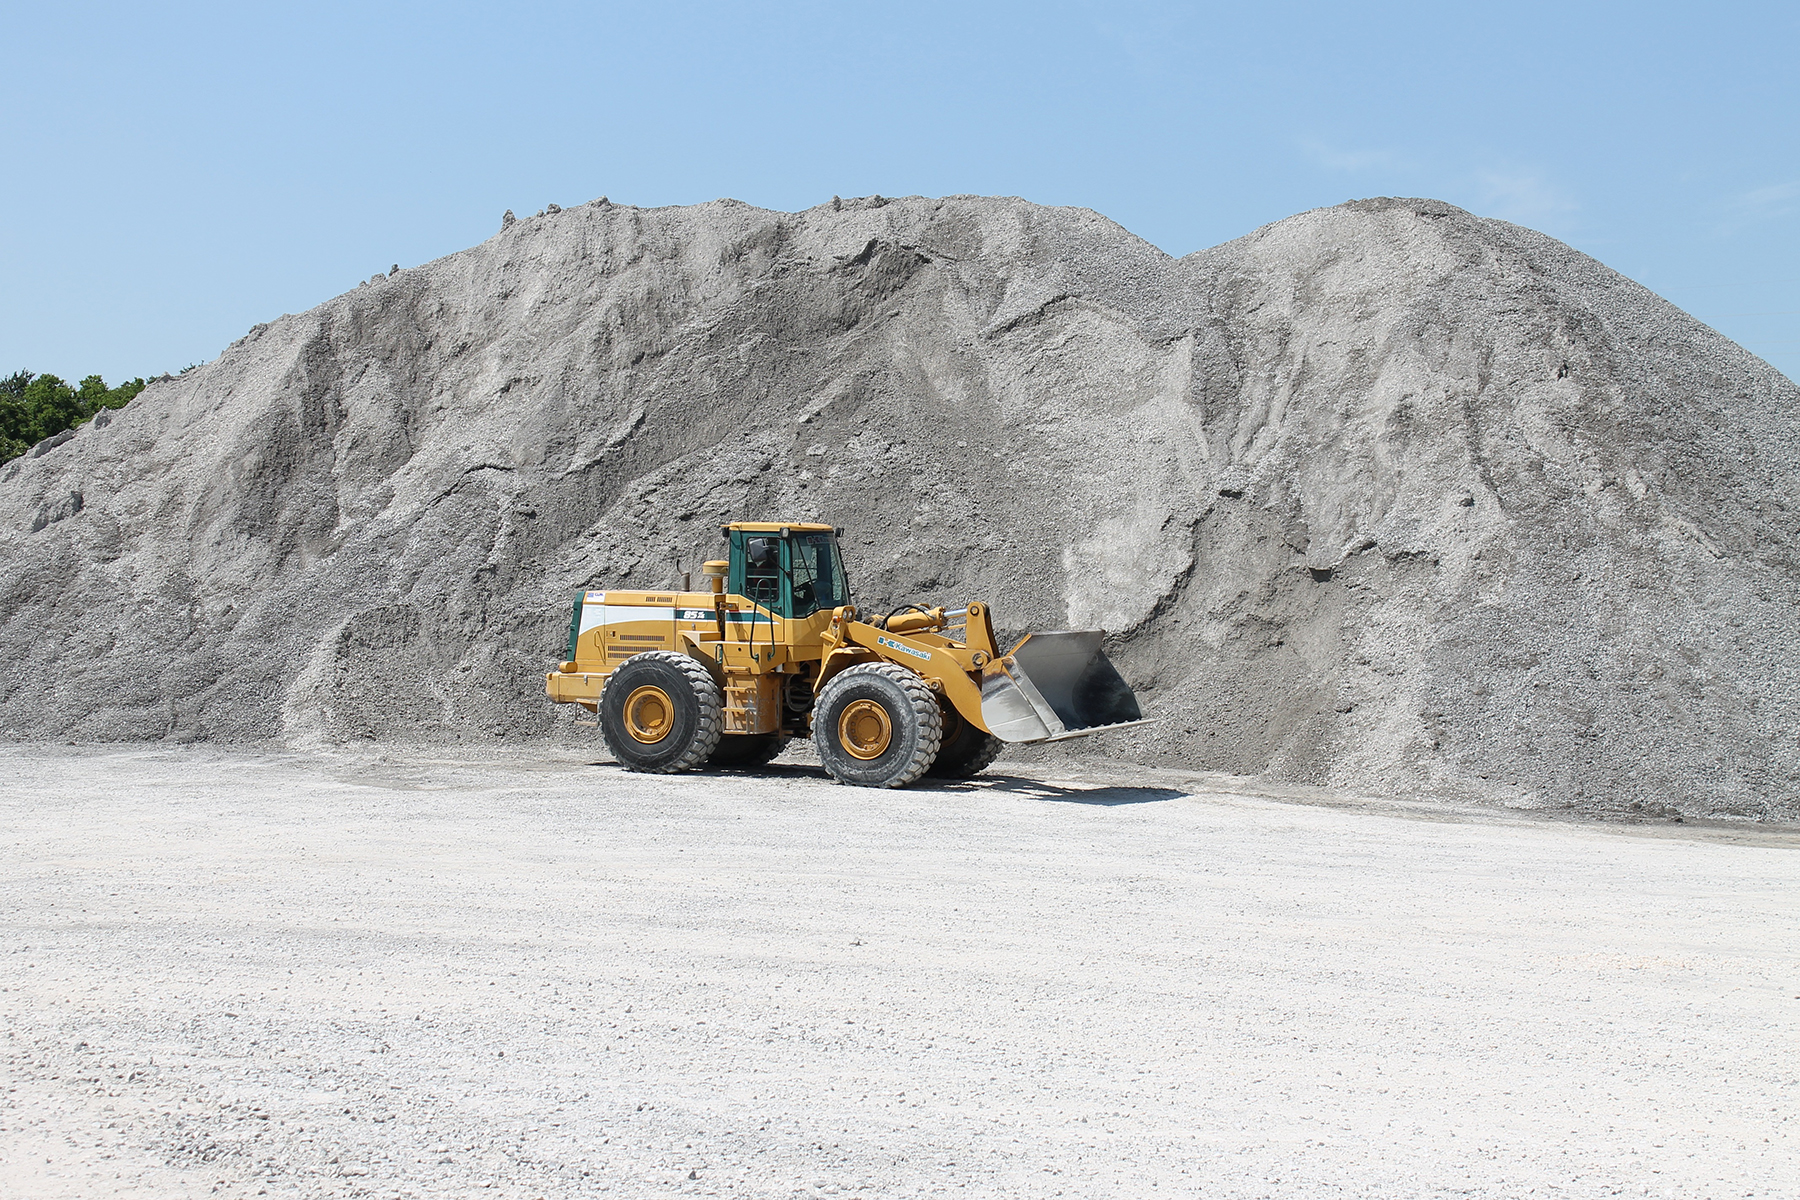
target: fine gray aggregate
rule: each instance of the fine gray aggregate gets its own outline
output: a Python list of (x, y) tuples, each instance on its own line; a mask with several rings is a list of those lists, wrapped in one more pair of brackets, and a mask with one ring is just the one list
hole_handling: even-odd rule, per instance
[(879, 793), (832, 785), (815, 765), (678, 778), (629, 775), (569, 745), (281, 754), (202, 747), (0, 750), (0, 1195), (28, 1200), (244, 1197), (916, 1196), (1289, 1198), (1794, 1197), (1800, 1121), (1800, 846), (1793, 831), (1581, 824), (1413, 803), (1285, 804), (1165, 773), (1003, 772), (984, 782)]
[(544, 701), (540, 674), (562, 656), (570, 594), (583, 585), (663, 586), (721, 550), (716, 525), (727, 518), (818, 518), (842, 526), (855, 588), (868, 607), (987, 599), (1007, 630), (1101, 626), (1156, 725), (1067, 750), (1306, 785), (1630, 818), (1800, 817), (1800, 563), (1800, 390), (1764, 363), (1646, 290), (1548, 236), (1429, 200), (1377, 199), (1307, 212), (1178, 260), (1094, 213), (1000, 198), (873, 198), (782, 214), (731, 201), (648, 211), (601, 201), (513, 221), (482, 244), (255, 328), (222, 355), (0, 470), (0, 735), (18, 740), (196, 740), (305, 747), (367, 739), (498, 742), (544, 734), (573, 717)]

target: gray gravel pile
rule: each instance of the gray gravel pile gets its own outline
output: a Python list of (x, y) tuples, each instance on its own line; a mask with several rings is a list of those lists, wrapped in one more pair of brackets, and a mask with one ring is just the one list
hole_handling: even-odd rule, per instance
[(481, 245), (254, 329), (211, 364), (152, 386), (128, 407), (0, 469), (0, 732), (15, 739), (211, 739), (237, 742), (521, 738), (569, 720), (542, 698), (541, 672), (561, 655), (570, 592), (585, 584), (661, 585), (719, 551), (720, 520), (781, 514), (842, 524), (854, 580), (865, 601), (991, 599), (1008, 629), (1103, 625), (1158, 725), (1073, 750), (1376, 793), (1438, 794), (1604, 815), (1800, 817), (1800, 670), (1792, 661), (1800, 597), (1800, 390), (1768, 366), (1644, 289), (1549, 237), (1430, 201), (1377, 199), (1304, 213), (1222, 246), (1175, 260), (1096, 214), (1005, 199), (851, 199), (788, 215), (729, 201), (649, 211), (601, 202), (513, 222)]

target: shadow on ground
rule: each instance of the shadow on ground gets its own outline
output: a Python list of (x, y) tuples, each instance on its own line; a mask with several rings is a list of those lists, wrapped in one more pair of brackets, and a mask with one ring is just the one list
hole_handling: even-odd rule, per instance
[(1162, 802), (1188, 794), (1177, 789), (1160, 787), (1104, 786), (1073, 785), (1019, 776), (983, 775), (973, 779), (940, 786), (940, 790), (968, 790), (979, 789), (1005, 791), (1044, 801), (1111, 806)]
[[(1175, 788), (1068, 784), (1020, 776), (985, 773), (972, 779), (944, 780), (927, 777), (908, 787), (907, 791), (951, 793), (981, 791), (1001, 791), (1044, 801), (1110, 806), (1161, 802), (1190, 794)], [(709, 767), (703, 772), (708, 775), (747, 776), (827, 781), (830, 777), (823, 768), (808, 764), (774, 763), (753, 767)], [(610, 761), (602, 760), (592, 763), (596, 767), (622, 769)]]

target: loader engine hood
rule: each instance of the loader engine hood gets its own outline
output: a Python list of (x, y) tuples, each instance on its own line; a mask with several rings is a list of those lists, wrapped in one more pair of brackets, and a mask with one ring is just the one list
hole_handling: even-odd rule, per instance
[(991, 732), (1004, 741), (1015, 743), (1063, 740), (1110, 729), (1146, 724), (1133, 692), (1101, 649), (1103, 634), (1100, 630), (1037, 632), (1026, 636), (1007, 655), (988, 664), (981, 672), (981, 717)]

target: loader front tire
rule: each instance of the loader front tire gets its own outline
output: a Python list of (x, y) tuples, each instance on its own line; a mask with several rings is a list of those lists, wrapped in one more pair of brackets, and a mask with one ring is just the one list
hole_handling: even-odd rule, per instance
[(813, 739), (823, 765), (837, 782), (857, 786), (895, 788), (914, 782), (930, 768), (939, 751), (943, 729), (942, 713), (934, 693), (918, 675), (892, 663), (871, 663), (847, 668), (824, 685), (813, 712)]
[(723, 724), (723, 698), (718, 686), (705, 666), (686, 654), (668, 651), (647, 651), (628, 658), (612, 674), (601, 693), (598, 714), (603, 738), (614, 759), (631, 772), (674, 773), (689, 770), (706, 762), (720, 743)]
[(970, 778), (978, 774), (998, 758), (1006, 743), (997, 737), (977, 727), (960, 715), (948, 702), (942, 704), (944, 733), (937, 757), (927, 773), (933, 777), (957, 779)]

